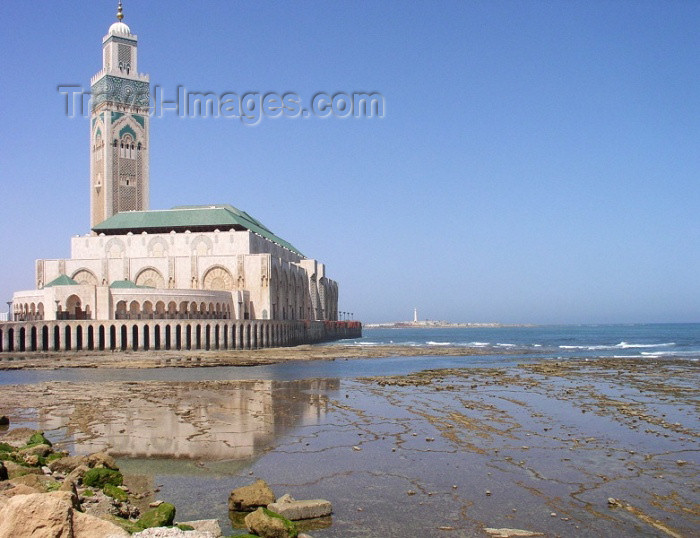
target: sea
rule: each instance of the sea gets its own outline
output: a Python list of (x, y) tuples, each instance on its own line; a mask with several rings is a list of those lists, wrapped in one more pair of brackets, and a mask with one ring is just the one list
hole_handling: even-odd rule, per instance
[(359, 346), (397, 345), (434, 348), (453, 346), (475, 349), (487, 349), (491, 352), (502, 350), (516, 350), (530, 351), (550, 357), (555, 356), (563, 358), (574, 356), (595, 357), (692, 357), (700, 356), (700, 324), (696, 323), (681, 324), (628, 324), (606, 325), (562, 325), (456, 328), (364, 328), (362, 338), (344, 342)]
[[(342, 340), (340, 344), (369, 348), (377, 346), (409, 346), (433, 349), (435, 353), (412, 356), (392, 356), (377, 358), (339, 358), (334, 360), (288, 361), (263, 366), (188, 368), (166, 367), (145, 369), (83, 368), (60, 368), (41, 370), (0, 370), (0, 385), (29, 384), (51, 381), (155, 381), (258, 380), (289, 381), (319, 378), (350, 379), (367, 376), (405, 375), (429, 369), (473, 367), (505, 367), (524, 362), (546, 359), (566, 360), (573, 358), (611, 358), (649, 360), (665, 357), (685, 361), (700, 361), (700, 323), (684, 324), (559, 325), (475, 328), (431, 328), (363, 329), (363, 338)], [(465, 355), (440, 355), (440, 349), (448, 346), (465, 347)]]

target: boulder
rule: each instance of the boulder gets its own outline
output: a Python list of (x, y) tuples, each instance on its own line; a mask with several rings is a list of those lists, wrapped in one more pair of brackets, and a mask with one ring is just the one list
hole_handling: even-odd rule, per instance
[(43, 472), (40, 468), (34, 467), (26, 467), (10, 461), (5, 461), (4, 464), (7, 470), (9, 479), (15, 478), (21, 476), (29, 474), (35, 474), (43, 476)]
[(2, 489), (0, 489), (0, 498), (8, 498), (12, 497), (16, 495), (25, 495), (37, 493), (41, 493), (41, 491), (29, 486), (22, 484), (13, 485), (9, 481), (2, 485), (5, 486), (9, 486)]
[(330, 502), (322, 499), (306, 500), (295, 500), (288, 494), (281, 497), (277, 502), (269, 504), (267, 508), (272, 511), (292, 521), (317, 518), (327, 516), (332, 513), (332, 506)]
[(48, 477), (42, 474), (41, 475), (33, 474), (27, 474), (10, 479), (9, 482), (14, 486), (22, 484), (30, 487), (42, 492), (55, 491), (60, 487), (58, 482), (51, 477)]
[(44, 435), (44, 431), (37, 431), (31, 435), (28, 441), (27, 440), (27, 445), (35, 445), (44, 444), (50, 446), (51, 448), (52, 444)]
[(85, 458), (80, 456), (66, 456), (48, 463), (48, 466), (51, 470), (53, 472), (70, 473), (75, 469), (85, 463)]
[(155, 508), (149, 510), (144, 513), (138, 521), (137, 524), (143, 528), (159, 527), (172, 525), (174, 520), (176, 509), (171, 503), (163, 503)]
[(15, 496), (0, 505), (0, 536), (5, 537), (60, 538), (95, 538), (99, 537), (126, 538), (130, 535), (114, 524), (108, 522), (80, 512), (73, 507), (69, 499), (71, 495), (52, 493), (50, 494), (32, 494)]
[(10, 422), (9, 417), (8, 417), (5, 415), (0, 415), (0, 426), (9, 426)]
[(245, 517), (245, 524), (250, 532), (264, 538), (297, 538), (298, 532), (295, 524), (289, 520), (265, 508), (261, 507)]
[(7, 480), (9, 477), (7, 469), (4, 465), (2, 461), (0, 461), (0, 481)]
[(179, 523), (182, 525), (187, 525), (200, 532), (207, 532), (211, 534), (213, 538), (219, 538), (223, 535), (222, 530), (217, 519), (208, 519), (204, 520), (200, 520), (190, 521)]
[(93, 516), (76, 511), (73, 511), (73, 538), (95, 538), (99, 537), (116, 538), (129, 538), (131, 535), (120, 527), (113, 523)]
[(123, 502), (128, 501), (128, 494), (123, 490), (118, 487), (111, 484), (106, 484), (103, 489), (104, 493), (108, 496), (118, 501)]
[(17, 495), (7, 500), (0, 509), (0, 537), (69, 538), (73, 536), (73, 528), (72, 521), (73, 509), (71, 505), (59, 498), (43, 494), (32, 494), (28, 495)]
[(102, 488), (107, 484), (111, 484), (115, 486), (123, 485), (123, 476), (120, 472), (110, 469), (100, 467), (102, 468), (94, 468), (87, 471), (83, 477), (83, 482), (84, 486)]
[(19, 452), (20, 456), (25, 457), (29, 455), (45, 457), (52, 453), (52, 448), (48, 444), (42, 443), (41, 444), (29, 446), (30, 447), (20, 449)]
[(99, 452), (88, 455), (86, 459), (87, 465), (91, 468), (104, 468), (114, 470), (118, 470), (118, 467), (113, 457), (109, 455), (104, 452)]
[(215, 538), (210, 532), (193, 531), (184, 531), (175, 527), (165, 528), (167, 527), (157, 527), (155, 528), (150, 528), (136, 533), (132, 535), (132, 538)]
[(264, 480), (259, 480), (250, 485), (238, 488), (231, 491), (229, 498), (229, 510), (234, 511), (252, 511), (259, 507), (274, 503), (276, 499), (272, 490)]
[(90, 469), (84, 465), (80, 465), (74, 469), (66, 476), (65, 481), (74, 481), (78, 484), (82, 484), (84, 476)]
[(29, 428), (17, 428), (7, 432), (0, 438), (2, 442), (14, 447), (15, 448), (19, 448), (23, 447), (27, 444), (27, 440), (37, 431)]

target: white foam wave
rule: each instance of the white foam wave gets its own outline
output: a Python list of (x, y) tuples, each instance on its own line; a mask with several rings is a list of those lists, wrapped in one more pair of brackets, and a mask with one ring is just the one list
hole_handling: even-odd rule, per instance
[(449, 342), (442, 342), (428, 341), (425, 343), (429, 346), (447, 346), (454, 345), (453, 343)]
[(501, 347), (516, 347), (516, 344), (506, 343), (497, 343), (496, 346)]
[(669, 347), (676, 346), (675, 342), (655, 344), (633, 344), (623, 341), (615, 345), (560, 345), (559, 349), (588, 350), (592, 351), (601, 350), (628, 349), (647, 348)]

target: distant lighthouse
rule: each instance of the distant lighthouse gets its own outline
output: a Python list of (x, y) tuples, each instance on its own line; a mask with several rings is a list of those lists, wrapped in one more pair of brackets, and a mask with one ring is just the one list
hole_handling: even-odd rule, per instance
[(414, 317), (413, 322), (416, 323), (418, 322), (417, 308), (414, 308)]

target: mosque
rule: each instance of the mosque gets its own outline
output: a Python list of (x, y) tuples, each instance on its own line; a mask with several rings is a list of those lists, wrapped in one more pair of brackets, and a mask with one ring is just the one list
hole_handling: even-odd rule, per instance
[(35, 289), (13, 294), (11, 323), (0, 324), (0, 351), (42, 351), (91, 349), (206, 349), (271, 347), (359, 336), (360, 323), (338, 321), (338, 284), (327, 276), (325, 264), (307, 257), (246, 212), (229, 205), (184, 206), (166, 210), (149, 210), (149, 76), (138, 72), (137, 37), (123, 21), (122, 5), (120, 1), (116, 20), (102, 40), (103, 68), (91, 79), (92, 107), (90, 122), (90, 199), (91, 233), (71, 238), (71, 258), (36, 260)]

